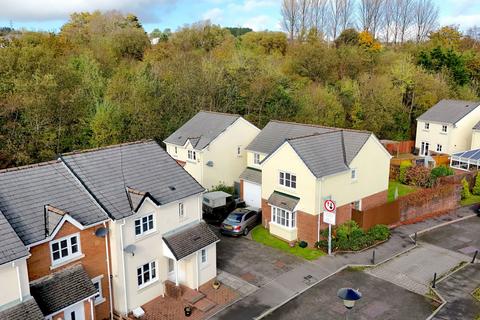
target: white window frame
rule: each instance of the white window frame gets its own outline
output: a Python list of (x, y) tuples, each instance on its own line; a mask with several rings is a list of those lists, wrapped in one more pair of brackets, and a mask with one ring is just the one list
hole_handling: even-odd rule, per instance
[(187, 153), (187, 159), (190, 161), (195, 162), (197, 159), (196, 151), (194, 150), (188, 150)]
[(238, 145), (236, 150), (237, 156), (237, 157), (241, 157), (242, 155), (242, 146), (240, 145)]
[[(52, 266), (56, 266), (75, 259), (82, 256), (81, 244), (80, 237), (80, 233), (76, 233), (54, 240), (50, 241), (50, 251)], [(67, 255), (62, 257), (62, 253), (61, 242), (67, 241)], [(54, 252), (53, 245), (58, 243), (58, 251), (60, 256), (58, 259), (54, 259)], [(77, 252), (73, 253), (72, 251), (72, 247), (71, 239), (76, 237)]]
[(442, 125), (441, 132), (444, 133), (448, 133), (448, 126), (446, 125)]
[(425, 123), (424, 124), (424, 130), (429, 130), (429, 125), (431, 124), (427, 122)]
[(177, 146), (175, 146), (174, 149), (174, 153), (177, 154), (178, 153)]
[(442, 152), (443, 146), (441, 144), (437, 144), (436, 149), (437, 152)]
[[(357, 201), (352, 202), (352, 206), (354, 210), (355, 209), (361, 211), (362, 207), (362, 202), (361, 200), (357, 200)], [(357, 204), (358, 204), (358, 208), (355, 208)]]
[(356, 181), (358, 180), (358, 176), (357, 172), (358, 173), (356, 168), (352, 168), (351, 170), (350, 177), (351, 175), (351, 179), (352, 181)]
[(258, 153), (254, 153), (253, 157), (254, 159), (254, 164), (259, 165), (260, 163), (260, 154)]
[(96, 277), (91, 279), (91, 280), (94, 285), (97, 283), (98, 283), (98, 293), (95, 297), (94, 295), (94, 304), (97, 305), (98, 305), (106, 301), (105, 297), (103, 295), (102, 283), (103, 275), (101, 275)]
[(201, 249), (200, 254), (200, 261), (201, 265), (205, 266), (208, 262), (208, 257), (207, 250), (208, 249), (205, 248)]
[[(283, 171), (279, 171), (278, 178), (278, 184), (282, 186), (291, 189), (296, 189), (297, 184), (298, 182), (296, 178), (297, 176), (294, 174), (289, 172)], [(287, 179), (287, 175), (291, 176), (289, 177), (291, 178)], [(292, 186), (292, 183), (296, 184), (294, 185), (296, 186)], [(292, 179), (292, 177), (295, 177), (295, 179)], [(283, 177), (282, 179), (282, 175), (283, 173)], [(288, 180), (288, 184), (287, 186), (287, 182)], [(283, 179), (283, 184), (282, 182)]]
[(296, 228), (297, 217), (296, 216), (296, 211), (289, 211), (285, 209), (274, 206), (271, 206), (272, 214), (272, 222), (276, 224), (285, 228), (294, 229)]
[[(156, 221), (155, 214), (153, 213), (148, 213), (134, 220), (134, 231), (135, 237), (142, 237), (142, 236), (150, 234), (156, 231)], [(148, 227), (145, 231), (143, 220), (145, 218), (147, 218), (147, 227)], [(152, 225), (153, 225), (150, 229), (149, 225), (149, 221), (148, 217), (149, 217), (152, 216)], [(139, 224), (140, 229), (140, 233), (138, 235), (137, 232), (137, 221), (139, 221), (140, 225)]]
[[(140, 289), (144, 288), (154, 283), (159, 280), (158, 269), (158, 264), (156, 260), (155, 260), (143, 264), (137, 267), (136, 270), (137, 288)], [(145, 280), (145, 275), (148, 271), (149, 278), (146, 282)], [(152, 277), (152, 269), (154, 272), (155, 277)], [(139, 282), (139, 276), (141, 276), (141, 285)], [(144, 269), (145, 266), (149, 266), (147, 270)], [(140, 274), (139, 273), (139, 269), (141, 269)]]
[(179, 217), (180, 219), (184, 219), (186, 216), (185, 211), (185, 207), (183, 202), (179, 202), (178, 205), (178, 211)]

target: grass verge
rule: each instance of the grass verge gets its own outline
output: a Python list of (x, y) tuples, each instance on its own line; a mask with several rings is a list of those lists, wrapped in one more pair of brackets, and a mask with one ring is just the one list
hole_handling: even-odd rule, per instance
[(305, 248), (301, 248), (297, 245), (294, 247), (290, 247), (288, 243), (275, 237), (271, 235), (267, 229), (260, 225), (257, 225), (251, 232), (252, 239), (255, 241), (270, 247), (275, 248), (308, 260), (314, 260), (326, 254), (322, 251), (317, 249)]
[(406, 195), (415, 191), (417, 189), (414, 187), (402, 184), (400, 182), (391, 180), (390, 182), (389, 180), (388, 197), (388, 202), (391, 202), (395, 200), (395, 191), (398, 186), (398, 197)]

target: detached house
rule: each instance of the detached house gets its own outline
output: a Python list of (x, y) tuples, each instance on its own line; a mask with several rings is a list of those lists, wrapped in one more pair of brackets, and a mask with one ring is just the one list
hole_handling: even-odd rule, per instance
[(333, 199), (337, 204), (337, 225), (351, 219), (351, 209), (363, 210), (384, 203), (387, 199), (390, 155), (371, 132), (348, 130), (276, 121), (270, 121), (266, 126), (247, 148), (248, 154), (248, 166), (241, 175), (241, 195), (248, 205), (261, 205), (264, 226), (274, 235), (287, 241), (306, 240), (311, 247), (319, 238), (319, 230), (327, 226), (321, 219), (324, 200)]
[[(15, 298), (22, 303), (13, 308), (5, 319), (14, 319), (19, 314), (23, 315), (22, 319), (38, 319), (39, 314), (46, 319), (63, 319), (67, 320), (90, 319), (109, 319), (111, 310), (110, 289), (107, 239), (102, 231), (108, 226), (108, 216), (82, 185), (59, 160), (34, 165), (0, 171), (0, 224), (3, 232), (0, 238), (0, 244), (12, 261), (0, 267), (0, 277), (5, 274), (0, 295), (7, 300)], [(4, 319), (1, 312), (0, 318)]]
[(442, 100), (416, 119), (417, 125), (415, 147), (418, 148), (420, 156), (427, 156), (432, 152), (443, 153), (451, 155), (458, 152), (476, 148), (477, 139), (475, 138), (476, 126), (480, 120), (480, 102), (456, 100)]
[(169, 288), (173, 290), (181, 284), (194, 289), (216, 276), (216, 244), (219, 239), (201, 219), (203, 187), (190, 175), (155, 142), (148, 141), (113, 146), (100, 149), (62, 155), (61, 159), (70, 170), (112, 220), (109, 229), (110, 255), (114, 310), (124, 315), (140, 307), (150, 301), (167, 293)]
[(164, 141), (168, 153), (175, 159), (204, 187), (209, 189), (220, 184), (231, 186), (237, 181), (241, 172), (245, 169), (247, 162), (245, 148), (256, 136), (260, 130), (239, 115), (212, 112), (200, 111)]

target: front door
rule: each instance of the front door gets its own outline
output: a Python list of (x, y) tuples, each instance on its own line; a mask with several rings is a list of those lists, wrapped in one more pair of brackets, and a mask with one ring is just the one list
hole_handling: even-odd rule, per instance
[(429, 143), (427, 142), (422, 142), (421, 145), (421, 150), (420, 155), (422, 156), (426, 156), (428, 155), (429, 147)]
[(65, 320), (85, 320), (84, 307), (83, 301), (78, 303), (65, 309), (64, 314), (64, 316)]
[(168, 279), (173, 282), (175, 282), (175, 261), (173, 259), (169, 258), (168, 259)]

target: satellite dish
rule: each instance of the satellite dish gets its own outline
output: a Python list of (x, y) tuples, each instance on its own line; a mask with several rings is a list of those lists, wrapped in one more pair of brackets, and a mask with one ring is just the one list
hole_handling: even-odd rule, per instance
[(109, 230), (106, 228), (104, 227), (100, 227), (102, 228), (98, 228), (95, 232), (95, 236), (103, 238), (108, 234)]
[(129, 245), (127, 246), (123, 249), (124, 251), (124, 252), (132, 254), (133, 257), (136, 249), (136, 246), (132, 244), (133, 245)]
[(209, 161), (205, 164), (210, 167), (213, 167), (214, 165), (213, 161), (209, 160), (211, 161)]

